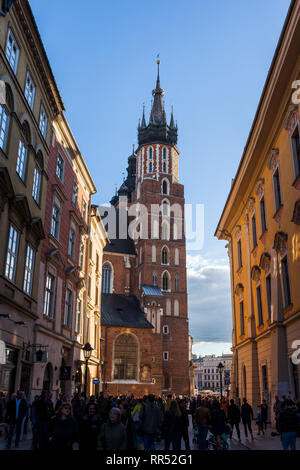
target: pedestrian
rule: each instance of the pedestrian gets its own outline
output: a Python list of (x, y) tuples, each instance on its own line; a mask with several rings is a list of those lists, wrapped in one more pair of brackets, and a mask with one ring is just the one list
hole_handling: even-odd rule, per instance
[(26, 401), (23, 397), (23, 393), (19, 390), (16, 395), (12, 395), (11, 399), (8, 402), (6, 408), (6, 421), (8, 425), (8, 439), (7, 448), (10, 449), (14, 432), (16, 429), (15, 446), (18, 449), (22, 427), (23, 420), (28, 410), (28, 406)]
[(226, 416), (225, 412), (221, 407), (219, 402), (214, 400), (213, 407), (211, 414), (211, 430), (212, 434), (216, 437), (217, 449), (217, 450), (221, 450), (222, 448), (222, 439), (226, 441)]
[(264, 399), (260, 407), (261, 408), (261, 412), (262, 426), (264, 431), (266, 432), (267, 428), (268, 416), (268, 406), (266, 400)]
[(230, 434), (230, 439), (232, 439), (234, 427), (236, 428), (238, 438), (241, 443), (240, 430), (239, 426), (240, 422), (241, 416), (239, 407), (235, 404), (233, 399), (230, 399), (230, 404), (228, 408), (228, 420), (231, 427)]
[(100, 417), (95, 403), (89, 403), (86, 408), (86, 412), (81, 418), (79, 422), (80, 438), (79, 446), (80, 450), (89, 451), (93, 451), (97, 450), (98, 440), (102, 423), (102, 421)]
[(183, 438), (185, 445), (185, 449), (186, 451), (190, 451), (189, 431), (188, 432), (189, 426), (189, 417), (185, 402), (186, 401), (182, 400), (179, 403), (179, 407), (181, 412), (180, 423), (180, 443)]
[(76, 393), (72, 399), (71, 402), (73, 415), (75, 419), (76, 419), (78, 423), (82, 416), (85, 411), (86, 406), (82, 399), (80, 398), (79, 394)]
[(126, 444), (127, 450), (136, 450), (135, 440), (134, 435), (134, 425), (131, 416), (131, 414), (128, 403), (124, 400), (123, 400), (120, 405), (121, 418), (121, 422), (124, 426), (126, 430)]
[(30, 410), (30, 417), (32, 432), (32, 450), (37, 450), (38, 448), (38, 436), (37, 427), (36, 408), (37, 404), (40, 398), (39, 395), (36, 395), (31, 405)]
[(100, 431), (99, 446), (101, 450), (110, 451), (119, 451), (126, 450), (126, 431), (125, 427), (121, 422), (121, 413), (119, 408), (112, 408), (109, 413), (108, 422), (103, 424)]
[(241, 415), (245, 433), (246, 437), (247, 440), (248, 438), (248, 430), (249, 430), (251, 437), (252, 441), (254, 439), (253, 437), (253, 433), (251, 425), (251, 421), (253, 420), (253, 411), (251, 405), (248, 404), (246, 398), (243, 399), (243, 404), (241, 408)]
[(159, 432), (161, 428), (163, 420), (163, 415), (161, 410), (159, 406), (155, 402), (155, 398), (153, 394), (150, 394), (145, 402), (141, 411), (142, 429), (144, 441), (144, 450), (155, 450), (155, 439)]
[(275, 401), (273, 406), (273, 410), (275, 415), (276, 427), (277, 432), (281, 432), (279, 430), (279, 425), (278, 421), (280, 413), (282, 406), (282, 402), (280, 401), (278, 396), (275, 396)]
[(262, 415), (261, 410), (259, 405), (258, 407), (258, 411), (257, 415), (256, 422), (258, 429), (258, 434), (259, 436), (262, 432), (263, 436), (265, 434), (264, 431), (262, 417)]
[(51, 449), (62, 450), (71, 450), (78, 446), (79, 442), (79, 431), (78, 426), (75, 420), (72, 415), (72, 405), (69, 403), (63, 403), (55, 416), (51, 418), (49, 425), (49, 444)]
[(211, 414), (209, 408), (208, 410), (206, 400), (200, 401), (195, 413), (194, 418), (195, 425), (197, 426), (197, 441), (199, 450), (205, 450), (206, 446), (206, 441), (210, 423), (211, 423)]
[(295, 408), (292, 400), (286, 400), (284, 406), (280, 412), (278, 419), (278, 425), (281, 436), (283, 450), (296, 450), (296, 436), (297, 428), (299, 423), (299, 419)]
[(48, 395), (47, 391), (43, 390), (41, 394), (40, 398), (37, 402), (35, 408), (36, 424), (37, 432), (38, 446), (40, 450), (46, 449), (48, 446), (48, 428), (50, 420), (52, 417), (54, 412), (52, 403), (49, 402)]
[(164, 428), (165, 444), (165, 451), (169, 450), (171, 443), (173, 451), (177, 451), (181, 450), (181, 422), (180, 420), (181, 416), (181, 412), (177, 400), (172, 400), (170, 404), (169, 410), (166, 411), (165, 416)]

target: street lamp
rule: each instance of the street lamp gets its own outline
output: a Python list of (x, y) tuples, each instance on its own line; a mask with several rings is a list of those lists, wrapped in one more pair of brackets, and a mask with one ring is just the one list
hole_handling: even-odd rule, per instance
[(85, 398), (87, 395), (87, 389), (88, 371), (88, 362), (91, 356), (93, 350), (92, 346), (88, 343), (86, 343), (82, 349), (83, 349), (83, 352), (85, 360), (85, 366), (86, 364), (85, 371), (85, 381), (84, 388)]
[(224, 367), (223, 363), (221, 361), (218, 366), (219, 373), (220, 377), (220, 390), (221, 400), (220, 400), (222, 403), (222, 375)]

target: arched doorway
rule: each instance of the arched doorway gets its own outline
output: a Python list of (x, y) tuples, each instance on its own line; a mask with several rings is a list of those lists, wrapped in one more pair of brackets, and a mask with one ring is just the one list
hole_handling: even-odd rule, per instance
[(51, 363), (47, 363), (44, 374), (43, 385), (43, 390), (45, 390), (49, 392), (52, 390), (53, 380), (53, 368)]

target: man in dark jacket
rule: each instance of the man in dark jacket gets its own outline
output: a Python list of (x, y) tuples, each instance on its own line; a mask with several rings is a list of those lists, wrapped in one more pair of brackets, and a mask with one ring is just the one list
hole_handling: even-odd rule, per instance
[(53, 405), (49, 399), (49, 395), (47, 391), (42, 391), (41, 396), (38, 402), (37, 402), (35, 411), (36, 417), (36, 426), (38, 443), (39, 449), (46, 449), (48, 445), (48, 428), (50, 420), (53, 415)]
[(281, 411), (279, 415), (278, 422), (279, 429), (281, 436), (283, 450), (296, 450), (296, 433), (299, 420), (296, 411), (296, 409), (292, 400), (286, 400), (284, 407)]
[(228, 420), (230, 424), (231, 428), (230, 433), (230, 439), (232, 439), (233, 431), (235, 425), (237, 433), (239, 441), (241, 441), (240, 435), (240, 431), (239, 427), (241, 416), (239, 407), (235, 404), (233, 399), (230, 399), (230, 404), (228, 408)]
[(248, 427), (251, 437), (252, 441), (253, 439), (253, 434), (251, 424), (252, 419), (253, 421), (253, 411), (251, 406), (247, 403), (247, 399), (245, 397), (243, 400), (243, 404), (241, 408), (241, 414), (242, 420), (244, 427), (246, 438), (248, 438), (248, 434), (247, 429)]
[(17, 448), (19, 445), (22, 423), (25, 416), (28, 411), (28, 405), (26, 401), (23, 397), (23, 392), (18, 391), (15, 397), (8, 401), (6, 409), (6, 421), (9, 425), (8, 440), (7, 448), (10, 449), (15, 428), (16, 428), (16, 432), (15, 447)]
[(144, 437), (144, 450), (155, 450), (155, 439), (161, 427), (163, 419), (163, 415), (161, 410), (159, 406), (155, 404), (155, 399), (154, 395), (150, 394), (147, 401), (145, 402), (141, 411), (141, 415), (142, 429)]

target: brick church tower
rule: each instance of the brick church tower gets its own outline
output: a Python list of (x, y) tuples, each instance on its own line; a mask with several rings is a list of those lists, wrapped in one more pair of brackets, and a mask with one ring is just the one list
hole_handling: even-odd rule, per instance
[[(177, 148), (177, 126), (174, 121), (173, 111), (168, 125), (163, 100), (164, 90), (160, 87), (159, 60), (156, 87), (153, 91), (153, 102), (149, 122), (147, 126), (144, 112), (138, 128), (138, 144), (136, 164), (136, 181), (135, 190), (132, 196), (132, 202), (141, 206), (140, 213), (141, 224), (140, 228), (141, 238), (135, 243), (137, 255), (137, 263), (135, 275), (136, 295), (139, 299), (148, 321), (154, 325), (154, 350), (156, 355), (153, 376), (162, 374), (161, 379), (163, 390), (181, 394), (189, 394), (188, 353), (188, 322), (186, 266), (186, 247), (184, 233), (184, 186), (179, 183), (178, 168), (179, 152)], [(143, 215), (147, 208), (147, 215)]]
[[(104, 358), (103, 377), (104, 389), (109, 393), (132, 393), (142, 395), (148, 393), (173, 393), (177, 395), (189, 395), (189, 338), (187, 305), (186, 250), (184, 231), (184, 186), (179, 183), (178, 170), (179, 152), (177, 148), (177, 129), (172, 112), (170, 121), (168, 125), (163, 102), (164, 91), (160, 88), (159, 63), (156, 87), (153, 91), (153, 102), (149, 121), (147, 125), (144, 112), (138, 127), (138, 149), (128, 157), (127, 178), (111, 201), (118, 215), (128, 212), (129, 232), (125, 238), (119, 233), (109, 236), (110, 242), (104, 249), (102, 279), (102, 323), (103, 349), (102, 354)], [(139, 237), (134, 236), (130, 229), (133, 222)]]

